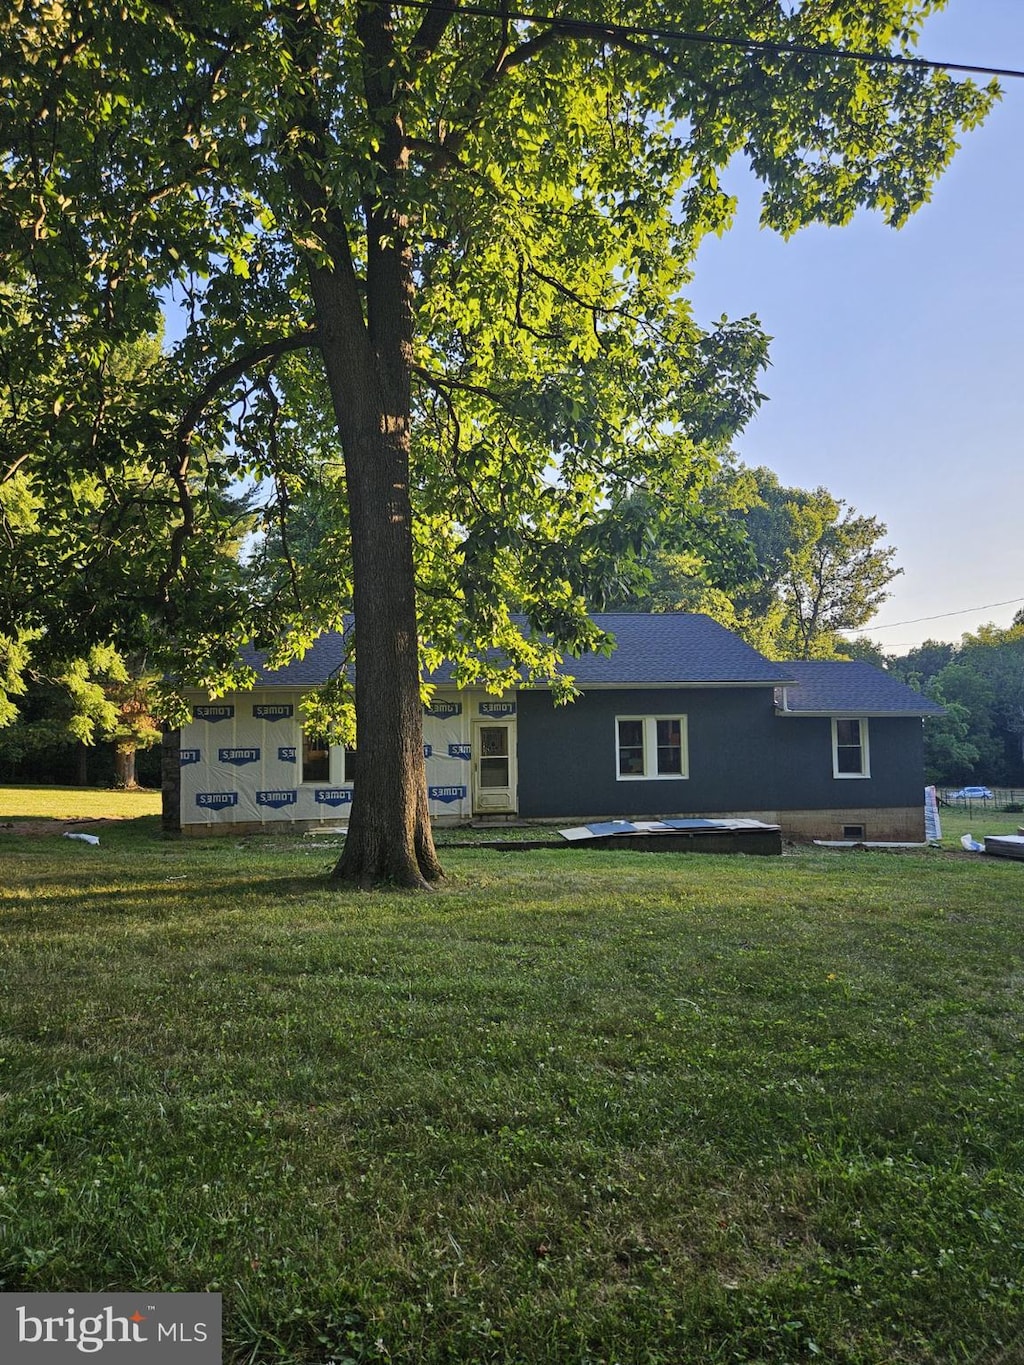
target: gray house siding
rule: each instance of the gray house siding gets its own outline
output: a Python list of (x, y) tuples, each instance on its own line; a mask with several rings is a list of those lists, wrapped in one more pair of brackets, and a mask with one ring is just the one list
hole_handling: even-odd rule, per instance
[(868, 717), (869, 777), (834, 778), (833, 773), (832, 726), (830, 717), (780, 717), (776, 717), (777, 804), (781, 809), (801, 807), (844, 808), (923, 807), (923, 730), (921, 717)]
[[(774, 707), (771, 689), (666, 688), (591, 691), (568, 706), (554, 707), (547, 693), (522, 691), (519, 695), (519, 814), (527, 819), (619, 813), (640, 816), (772, 805), (774, 785), (770, 770), (773, 742)], [(616, 776), (616, 716), (687, 716), (689, 763), (688, 778), (620, 781)]]
[[(708, 812), (824, 809), (853, 810), (921, 805), (922, 731), (919, 717), (869, 719), (870, 778), (834, 778), (831, 722), (828, 717), (779, 717), (770, 688), (593, 690), (566, 707), (554, 707), (547, 693), (520, 691), (518, 737), (519, 813), (522, 818), (586, 817), (617, 814), (637, 817)], [(620, 781), (616, 776), (616, 716), (687, 716), (688, 778)]]

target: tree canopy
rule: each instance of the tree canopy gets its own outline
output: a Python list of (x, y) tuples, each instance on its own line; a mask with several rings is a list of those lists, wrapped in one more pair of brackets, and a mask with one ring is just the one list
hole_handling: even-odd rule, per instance
[(929, 781), (957, 785), (973, 781), (1017, 787), (1024, 784), (1024, 622), (1015, 621), (1007, 630), (989, 624), (963, 636), (959, 645), (928, 640), (905, 655), (890, 657), (887, 665), (894, 674), (944, 705), (947, 716), (926, 720), (925, 749)]
[(31, 768), (50, 763), (68, 769), (67, 753), (77, 750), (79, 778), (84, 784), (87, 753), (99, 740), (112, 746), (112, 781), (115, 786), (126, 788), (136, 787), (136, 753), (158, 743), (162, 733), (154, 715), (157, 678), (147, 677), (139, 660), (126, 660), (110, 645), (90, 647), (77, 657), (55, 658), (52, 648), (41, 652), (47, 658), (46, 673), (27, 657), (18, 684), (18, 712), (13, 724), (0, 728), (0, 764), (20, 774), (23, 763)]
[[(605, 0), (561, 0), (545, 15), (450, 0), (100, 0), (82, 9), (53, 0), (13, 0), (0, 20), (0, 258), (28, 284), (14, 328), (29, 373), (56, 375), (70, 362), (76, 383), (40, 395), (27, 438), (5, 461), (25, 497), (79, 516), (75, 479), (87, 478), (101, 508), (113, 504), (163, 558), (125, 601), (100, 575), (96, 630), (114, 631), (131, 617), (172, 639), (185, 675), (227, 679), (208, 627), (294, 649), (354, 608), (361, 779), (338, 876), (361, 885), (383, 877), (420, 886), (441, 875), (430, 837), (422, 759), (420, 668), (443, 657), (497, 687), (527, 670), (549, 678), (561, 651), (609, 645), (586, 619), (583, 585), (613, 573), (624, 549), (615, 504), (721, 452), (755, 407), (767, 342), (752, 318), (699, 327), (685, 296), (702, 236), (727, 228), (734, 207), (720, 176), (733, 157), (745, 156), (761, 184), (764, 224), (787, 234), (812, 221), (841, 224), (867, 206), (898, 227), (917, 206), (995, 94), (923, 66), (880, 59), (912, 52), (931, 0), (731, 0), (649, 0), (610, 10)], [(307, 480), (310, 444), (331, 453), (333, 495), (346, 514), (312, 614), (285, 592), (254, 613), (200, 571), (219, 522), (215, 490), (225, 470), (287, 495)], [(180, 322), (160, 397), (121, 430), (109, 394), (109, 359), (118, 347), (155, 333), (170, 303)], [(120, 484), (142, 460), (163, 492), (160, 528), (147, 519), (148, 499)], [(479, 663), (483, 644), (505, 651), (505, 669)], [(512, 599), (530, 621), (525, 638), (508, 621)]]
[(617, 605), (628, 610), (702, 610), (722, 621), (772, 658), (830, 658), (850, 652), (842, 633), (863, 627), (887, 596), (887, 585), (902, 571), (893, 564), (895, 550), (880, 543), (887, 530), (876, 518), (860, 515), (822, 487), (811, 491), (784, 487), (770, 470), (725, 462), (699, 488), (653, 506), (647, 497), (641, 499), (649, 530), (646, 558), (640, 557), (633, 582), (624, 583)]

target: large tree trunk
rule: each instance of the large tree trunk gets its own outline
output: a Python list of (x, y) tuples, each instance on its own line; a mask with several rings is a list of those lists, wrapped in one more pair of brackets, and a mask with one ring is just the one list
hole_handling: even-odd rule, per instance
[(114, 744), (114, 788), (120, 790), (136, 790), (138, 786), (136, 774), (136, 747), (122, 744)]
[[(357, 278), (347, 220), (336, 211), (329, 191), (308, 170), (331, 138), (312, 95), (297, 122), (306, 163), (293, 163), (292, 184), (308, 218), (302, 230), (319, 238), (325, 255), (306, 259), (319, 339), (344, 457), (351, 532), (356, 658), (356, 717), (359, 766), (345, 847), (332, 875), (336, 881), (362, 887), (385, 883), (424, 889), (443, 876), (434, 848), (428, 810), (423, 747), (409, 466), (414, 319), (413, 262), (407, 242), (404, 184), (408, 174), (408, 156), (396, 83), (398, 78), (389, 5), (359, 6), (356, 24), (363, 50), (363, 80), (368, 112), (380, 128), (376, 175), (369, 179), (363, 209), (366, 233), (364, 274)], [(313, 74), (318, 65), (316, 29), (298, 8), (284, 25), (300, 68)]]
[(392, 245), (370, 252), (366, 321), (350, 259), (339, 241), (334, 269), (310, 268), (320, 344), (344, 453), (352, 546), (356, 657), (356, 718), (359, 767), (345, 847), (332, 875), (336, 881), (364, 888), (383, 882), (423, 890), (444, 876), (433, 845), (428, 808), (424, 759), (409, 469), (411, 357), (411, 261)]
[(408, 492), (408, 457), (401, 444), (385, 435), (346, 458), (353, 556), (356, 664), (356, 714), (359, 766), (345, 848), (332, 875), (342, 881), (365, 887), (380, 882), (422, 888), (443, 875), (433, 847), (426, 792), (410, 506)]

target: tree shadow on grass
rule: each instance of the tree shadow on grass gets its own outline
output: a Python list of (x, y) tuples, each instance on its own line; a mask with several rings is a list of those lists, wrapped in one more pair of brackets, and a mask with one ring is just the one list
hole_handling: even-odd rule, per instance
[(320, 900), (329, 893), (332, 903), (348, 906), (353, 899), (330, 881), (328, 865), (315, 874), (250, 877), (241, 872), (234, 875), (205, 877), (193, 874), (180, 878), (146, 878), (133, 885), (96, 885), (62, 889), (59, 894), (31, 900), (0, 888), (0, 925), (9, 930), (25, 928), (37, 931), (45, 927), (74, 929), (77, 916), (81, 916), (81, 927), (111, 922), (164, 923), (177, 919), (218, 918), (231, 912), (250, 912), (262, 903), (279, 911), (283, 905)]

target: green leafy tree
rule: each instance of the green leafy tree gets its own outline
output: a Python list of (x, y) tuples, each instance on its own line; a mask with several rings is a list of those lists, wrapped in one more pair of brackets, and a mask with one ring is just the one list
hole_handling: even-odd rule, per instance
[(842, 656), (851, 660), (866, 662), (877, 668), (890, 671), (892, 659), (882, 643), (859, 634), (851, 639), (840, 639), (839, 644), (839, 651)]
[(1024, 782), (1024, 623), (1016, 622), (1007, 630), (985, 625), (974, 634), (965, 634), (958, 645), (930, 640), (889, 662), (894, 674), (943, 704), (948, 712), (945, 718), (928, 718), (925, 725), (926, 761), (934, 781), (955, 785), (971, 780), (1015, 785)]
[[(7, 754), (100, 741), (113, 743), (117, 785), (135, 786), (135, 754), (160, 738), (149, 697), (156, 675), (143, 662), (148, 644), (168, 665), (176, 638), (207, 623), (217, 607), (242, 597), (242, 581), (235, 562), (250, 520), (247, 496), (231, 489), (234, 479), (227, 462), (211, 450), (200, 477), (173, 478), (162, 462), (173, 427), (171, 394), (180, 384), (163, 353), (160, 335), (145, 335), (92, 352), (82, 346), (72, 319), (64, 336), (45, 338), (33, 326), (34, 291), (26, 278), (0, 288), (0, 630), (6, 643), (0, 643), (0, 727), (17, 721), (19, 699), (30, 684), (32, 718), (1, 739)], [(169, 595), (168, 561), (201, 531), (203, 544)]]
[[(1002, 765), (1002, 747), (996, 734), (994, 707), (995, 695), (991, 682), (970, 662), (959, 655), (936, 676), (925, 690), (932, 698), (948, 708), (953, 716), (953, 726), (938, 725), (939, 737), (929, 756), (937, 771), (937, 780), (949, 783), (961, 783), (969, 778), (991, 782)], [(939, 759), (943, 749), (951, 750), (952, 764), (947, 767), (939, 767)], [(926, 745), (931, 742), (933, 723), (930, 719), (925, 729)], [(966, 734), (957, 734), (960, 720), (966, 721)], [(948, 728), (952, 731), (950, 740), (942, 738), (942, 732)], [(973, 760), (963, 746), (969, 746), (974, 752)]]
[(141, 661), (127, 661), (117, 658), (118, 667), (109, 669), (104, 691), (113, 708), (112, 722), (104, 727), (103, 738), (111, 743), (114, 751), (114, 786), (120, 789), (132, 790), (138, 787), (136, 768), (137, 754), (156, 745), (162, 739), (162, 730), (157, 711), (159, 707), (159, 679), (148, 672)]
[[(131, 657), (170, 644), (181, 633), (194, 637), (241, 593), (241, 576), (231, 569), (248, 513), (245, 500), (231, 491), (236, 476), (216, 449), (208, 448), (199, 471), (171, 472), (166, 457), (174, 442), (173, 409), (183, 382), (162, 352), (160, 331), (94, 346), (76, 317), (55, 333), (45, 327), (36, 287), (22, 274), (16, 284), (0, 288), (0, 635), (20, 645), (21, 668), (31, 659), (41, 672), (55, 677), (75, 650), (83, 661), (91, 647), (109, 647)], [(18, 678), (12, 669), (3, 688), (6, 719), (12, 719)]]
[(944, 696), (941, 689), (935, 689), (933, 699), (941, 702), (945, 709), (945, 715), (926, 717), (924, 727), (924, 749), (926, 782), (933, 784), (963, 784), (976, 776), (987, 746), (979, 747), (972, 738), (976, 728), (972, 725), (972, 713), (967, 705)]
[(927, 690), (932, 681), (953, 661), (958, 649), (953, 643), (936, 641), (929, 639), (901, 656), (893, 656), (889, 662), (890, 670), (904, 682), (921, 690)]
[(757, 567), (756, 579), (738, 592), (737, 605), (744, 614), (757, 621), (777, 615), (774, 652), (778, 657), (829, 658), (842, 652), (841, 632), (857, 629), (867, 622), (887, 598), (887, 585), (902, 571), (893, 564), (895, 550), (879, 543), (887, 529), (874, 517), (861, 516), (823, 488), (810, 491), (782, 487), (770, 470), (753, 470), (757, 492), (745, 519)]
[(91, 748), (98, 743), (111, 743), (114, 756), (114, 785), (128, 789), (136, 787), (135, 756), (139, 750), (149, 748), (161, 739), (161, 729), (153, 713), (154, 680), (139, 661), (127, 661), (111, 646), (93, 646), (78, 657), (52, 662), (45, 673), (27, 655), (22, 661), (17, 691), (19, 702), (24, 698), (24, 713), (12, 716), (10, 724), (0, 729), (0, 757), (11, 763), (38, 756), (43, 759), (75, 747)]
[(1016, 624), (1005, 630), (992, 626), (982, 626), (976, 633), (963, 636), (959, 657), (963, 666), (972, 669), (990, 691), (992, 728), (1004, 747), (1005, 755), (1004, 775), (1012, 783), (1024, 781), (1024, 625)]
[(771, 471), (726, 461), (692, 497), (696, 508), (669, 497), (651, 509), (645, 575), (635, 575), (620, 602), (628, 610), (701, 610), (743, 635), (755, 647), (776, 658), (815, 658), (850, 657), (853, 647), (841, 634), (862, 627), (885, 599), (887, 586), (900, 571), (893, 563), (894, 550), (879, 543), (886, 529), (876, 518), (860, 516), (822, 488), (811, 491), (783, 487)]
[[(232, 451), (259, 450), (254, 471), (273, 475), (297, 384), (273, 368), (289, 352), (330, 400), (352, 559), (336, 566), (335, 603), (355, 607), (361, 778), (338, 877), (425, 885), (441, 875), (430, 834), (422, 760), (419, 667), (447, 655), (466, 679), (483, 675), (479, 645), (504, 647), (510, 667), (486, 675), (494, 687), (526, 670), (549, 677), (560, 651), (609, 645), (586, 619), (582, 588), (603, 570), (617, 535), (603, 510), (640, 484), (655, 491), (688, 460), (722, 449), (754, 408), (765, 340), (750, 320), (701, 331), (684, 300), (699, 240), (726, 227), (734, 207), (719, 178), (733, 157), (744, 154), (763, 184), (763, 221), (786, 234), (813, 220), (841, 224), (866, 205), (898, 226), (925, 198), (964, 129), (981, 119), (994, 94), (918, 66), (844, 60), (836, 50), (908, 54), (932, 5), (924, 0), (734, 0), (644, 1), (610, 13), (604, 0), (560, 1), (551, 17), (519, 18), (509, 8), (361, 0), (98, 1), (86, 11), (14, 0), (0, 20), (2, 203), (0, 254), (31, 272), (35, 328), (54, 345), (72, 327), (81, 355), (97, 357), (118, 340), (152, 331), (169, 288), (184, 301), (186, 329), (174, 365), (192, 387), (163, 451), (179, 507), (163, 587), (187, 578), (197, 524), (189, 482), (198, 431), (249, 427)], [(510, 599), (526, 611), (533, 632), (524, 640), (508, 623)]]

